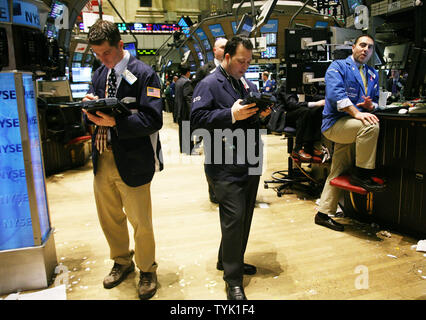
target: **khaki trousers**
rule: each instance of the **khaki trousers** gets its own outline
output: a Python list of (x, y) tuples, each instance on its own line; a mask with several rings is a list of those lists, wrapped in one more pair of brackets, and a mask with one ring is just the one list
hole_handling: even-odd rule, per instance
[(332, 160), (331, 169), (324, 186), (320, 201), (319, 211), (326, 214), (335, 214), (342, 190), (330, 185), (330, 181), (344, 173), (348, 173), (352, 170), (354, 163), (358, 167), (366, 169), (375, 169), (377, 141), (379, 136), (379, 125), (364, 125), (361, 121), (348, 116), (340, 119), (330, 128), (322, 133), (326, 138), (334, 142), (334, 150)]
[(150, 188), (150, 183), (137, 187), (130, 187), (123, 182), (116, 167), (113, 152), (108, 150), (99, 155), (98, 161), (98, 169), (94, 179), (94, 192), (98, 215), (100, 223), (110, 248), (110, 258), (120, 265), (128, 265), (132, 262), (132, 257), (129, 250), (129, 234), (127, 224), (127, 218), (134, 229), (135, 253), (135, 261), (138, 268), (144, 272), (154, 272), (157, 268), (155, 261), (155, 243), (152, 222), (152, 214)]

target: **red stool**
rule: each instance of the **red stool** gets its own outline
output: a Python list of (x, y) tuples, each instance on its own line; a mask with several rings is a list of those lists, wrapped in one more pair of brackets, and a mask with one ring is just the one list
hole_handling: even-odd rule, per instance
[[(366, 204), (367, 213), (371, 215), (373, 212), (373, 193), (368, 191), (361, 187), (353, 185), (349, 182), (351, 177), (348, 175), (342, 175), (335, 178), (330, 181), (330, 185), (331, 185), (349, 192), (352, 205), (355, 210), (358, 211), (356, 207), (355, 202), (353, 197), (353, 193), (357, 193), (362, 195), (366, 195), (367, 199)], [(375, 182), (379, 184), (384, 184), (384, 181), (382, 179), (375, 177), (371, 177)]]

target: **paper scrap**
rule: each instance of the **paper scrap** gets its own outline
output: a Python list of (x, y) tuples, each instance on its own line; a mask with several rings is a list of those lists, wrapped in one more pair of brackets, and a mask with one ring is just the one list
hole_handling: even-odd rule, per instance
[(420, 240), (419, 242), (418, 240), (416, 251), (421, 251), (426, 252), (426, 240)]

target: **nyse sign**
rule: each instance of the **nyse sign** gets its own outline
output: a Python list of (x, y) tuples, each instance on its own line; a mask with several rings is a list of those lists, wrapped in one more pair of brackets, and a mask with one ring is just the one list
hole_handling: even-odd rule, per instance
[(25, 25), (34, 27), (41, 28), (38, 7), (31, 3), (18, 0), (13, 0), (13, 22)]
[[(15, 78), (13, 73), (0, 73), (0, 250), (12, 249), (33, 246), (34, 241), (28, 193), (23, 149), (21, 139), (21, 132), (15, 85)], [(34, 121), (33, 117), (27, 113), (28, 123), (29, 128)]]

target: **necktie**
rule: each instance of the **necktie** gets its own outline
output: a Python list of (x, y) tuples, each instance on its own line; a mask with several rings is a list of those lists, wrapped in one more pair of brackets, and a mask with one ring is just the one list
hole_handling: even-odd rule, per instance
[[(107, 148), (108, 136), (109, 127), (100, 126), (98, 129), (96, 137), (96, 147), (98, 150), (101, 155)], [(107, 93), (108, 97), (115, 97), (116, 95), (116, 77), (115, 70), (111, 69), (108, 79), (107, 86), (108, 84)]]
[(365, 91), (365, 95), (367, 95), (367, 80), (364, 73), (364, 69), (363, 65), (360, 65), (359, 69), (360, 73), (364, 86)]

